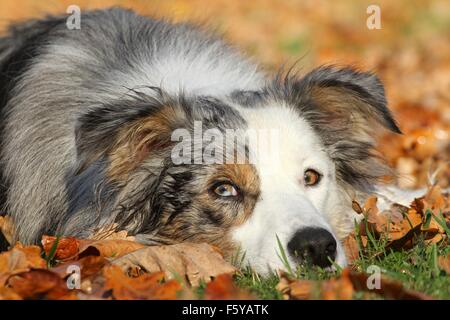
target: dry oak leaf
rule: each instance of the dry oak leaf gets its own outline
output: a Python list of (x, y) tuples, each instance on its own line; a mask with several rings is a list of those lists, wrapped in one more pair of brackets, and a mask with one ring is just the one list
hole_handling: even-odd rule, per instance
[(417, 198), (415, 204), (410, 208), (400, 205), (395, 203), (391, 205), (390, 209), (380, 213), (376, 205), (378, 198), (370, 197), (365, 203), (363, 211), (365, 217), (361, 222), (359, 226), (359, 230), (363, 247), (366, 247), (368, 240), (368, 232), (370, 232), (377, 238), (384, 237), (388, 240), (386, 246), (398, 249), (412, 247), (412, 241), (415, 235), (421, 232), (421, 228), (423, 221), (422, 209), (423, 205)]
[(441, 256), (438, 258), (438, 262), (439, 268), (443, 270), (450, 276), (450, 254), (446, 255), (448, 256)]
[(49, 270), (57, 274), (62, 278), (66, 278), (70, 275), (69, 271), (73, 269), (73, 267), (78, 267), (81, 273), (81, 278), (86, 279), (97, 274), (101, 271), (103, 267), (109, 264), (109, 262), (106, 258), (99, 256), (87, 256), (78, 260), (65, 262), (54, 267)]
[(317, 293), (320, 288), (320, 283), (310, 280), (300, 280), (292, 281), (289, 277), (282, 273), (279, 282), (275, 288), (282, 293), (284, 299), (306, 300), (310, 298), (312, 291)]
[(16, 293), (13, 289), (7, 287), (1, 286), (0, 287), (0, 300), (22, 300), (22, 297)]
[(173, 245), (161, 246), (151, 246), (140, 249), (112, 261), (112, 263), (118, 265), (127, 272), (136, 273), (136, 269), (151, 273), (156, 272), (163, 271), (169, 279), (178, 276), (188, 281), (190, 285), (197, 286), (202, 279), (207, 282), (213, 277), (217, 276), (224, 273), (232, 273), (236, 271), (235, 267), (225, 261), (220, 253), (213, 247), (205, 243), (197, 244), (188, 242)]
[(382, 275), (379, 288), (369, 288), (368, 283), (369, 275), (352, 271), (348, 269), (344, 269), (339, 277), (323, 281), (301, 280), (291, 280), (287, 275), (283, 274), (277, 287), (284, 295), (286, 298), (295, 299), (314, 299), (337, 300), (345, 300), (352, 299), (354, 292), (362, 291), (379, 295), (387, 299), (403, 299), (426, 300), (432, 298), (425, 294), (404, 288), (400, 282), (392, 280)]
[[(80, 288), (82, 292), (78, 294), (79, 299), (85, 299), (80, 296), (84, 294), (84, 298), (91, 298), (86, 295), (94, 294), (95, 296), (96, 291), (100, 291), (103, 283), (100, 278), (101, 273), (104, 267), (111, 263), (105, 258), (101, 256), (87, 256), (75, 261), (68, 261), (58, 265), (49, 270), (59, 275), (62, 279), (66, 279), (72, 274), (75, 269), (73, 268), (79, 268), (81, 284)], [(102, 295), (99, 295), (94, 297), (97, 299)]]
[(48, 270), (40, 269), (35, 269), (28, 271), (13, 275), (7, 279), (7, 286), (24, 299), (76, 299), (76, 291), (67, 289), (67, 283), (56, 274)]
[[(67, 237), (63, 238), (59, 238), (56, 246), (56, 250), (54, 256), (58, 260), (66, 260), (71, 258), (75, 256), (79, 253), (80, 241), (73, 237)], [(42, 238), (41, 243), (45, 252), (48, 257), (54, 245), (57, 238), (52, 236), (48, 236), (44, 235)]]
[(11, 217), (7, 216), (0, 216), (0, 231), (8, 242), (10, 244), (12, 244), (13, 241), (14, 225), (12, 221)]
[(119, 266), (112, 265), (110, 266), (106, 266), (103, 270), (105, 281), (103, 289), (105, 293), (110, 290), (113, 297), (118, 300), (135, 300), (176, 299), (178, 294), (182, 289), (181, 284), (175, 280), (170, 280), (163, 283), (165, 276), (164, 272), (158, 272), (150, 274), (144, 274), (138, 277), (128, 277)]
[(359, 258), (359, 247), (357, 242), (355, 236), (354, 232), (353, 232), (343, 240), (343, 246), (345, 254), (350, 265), (356, 260)]
[(386, 299), (405, 300), (429, 300), (433, 298), (423, 293), (405, 288), (401, 282), (394, 280), (382, 275), (380, 281), (380, 288), (369, 288), (368, 284), (369, 280), (369, 275), (363, 273), (359, 273), (350, 271), (348, 274), (348, 277), (351, 281), (353, 285), (355, 291), (364, 291), (370, 293), (374, 293), (379, 295)]
[(93, 241), (89, 240), (82, 240), (80, 245), (80, 249), (79, 258), (92, 255), (97, 256), (102, 256), (108, 258), (116, 258), (121, 257), (128, 254), (145, 247), (145, 245), (137, 242), (126, 240), (116, 239), (118, 240), (109, 239), (104, 240), (97, 240)]
[(212, 281), (208, 283), (205, 289), (205, 299), (210, 300), (246, 300), (255, 299), (255, 297), (247, 291), (237, 287), (233, 281), (232, 275), (228, 273), (216, 276)]
[(30, 270), (32, 268), (45, 268), (46, 264), (45, 260), (41, 256), (41, 249), (37, 246), (24, 246), (19, 243), (9, 251), (0, 254), (0, 287), (4, 284), (6, 280), (10, 275)]
[(117, 223), (114, 223), (110, 225), (106, 225), (101, 227), (96, 230), (91, 238), (91, 239), (100, 240), (122, 240), (135, 241), (135, 237), (133, 236), (129, 236), (127, 231), (123, 230), (117, 231), (118, 225)]
[(448, 204), (447, 197), (444, 196), (441, 189), (439, 185), (434, 185), (429, 188), (429, 189), (426, 194), (423, 198), (424, 208), (424, 212), (428, 209), (430, 209), (435, 215), (439, 215), (440, 211), (445, 211), (446, 207), (448, 207)]
[(353, 285), (349, 277), (350, 271), (349, 269), (344, 269), (340, 277), (322, 281), (304, 280), (292, 280), (287, 274), (283, 273), (281, 275), (280, 281), (276, 288), (283, 294), (285, 299), (304, 300), (320, 299), (327, 300), (351, 300), (353, 296), (354, 290)]
[[(133, 241), (118, 239), (92, 240), (86, 239), (78, 239), (71, 237), (64, 238), (59, 238), (57, 246), (55, 256), (57, 259), (62, 261), (71, 260), (88, 256), (102, 256), (108, 258), (116, 258), (124, 255), (144, 247), (144, 245)], [(46, 253), (49, 254), (57, 238), (50, 236), (44, 236), (42, 240), (42, 244)]]

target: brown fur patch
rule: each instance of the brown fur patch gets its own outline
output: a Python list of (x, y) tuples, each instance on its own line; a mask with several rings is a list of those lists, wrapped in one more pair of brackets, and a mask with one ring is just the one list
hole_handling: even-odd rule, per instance
[(134, 122), (119, 131), (118, 137), (112, 152), (109, 154), (110, 164), (108, 171), (108, 176), (111, 180), (118, 181), (126, 179), (129, 173), (133, 170), (152, 152), (157, 152), (171, 145), (170, 139), (172, 131), (177, 126), (177, 120), (179, 115), (177, 110), (170, 106), (162, 108), (158, 113)]
[[(373, 137), (373, 133), (368, 132), (373, 130), (367, 127), (368, 125), (373, 126), (379, 126), (380, 124), (373, 120), (378, 116), (374, 113), (370, 116), (371, 109), (364, 100), (347, 89), (332, 87), (314, 87), (311, 91), (311, 96), (318, 106), (324, 111), (322, 115), (326, 117), (327, 123), (331, 128), (338, 128), (342, 130), (344, 129), (353, 132), (353, 134), (357, 135), (362, 139), (371, 141)], [(370, 125), (368, 123), (370, 119)]]

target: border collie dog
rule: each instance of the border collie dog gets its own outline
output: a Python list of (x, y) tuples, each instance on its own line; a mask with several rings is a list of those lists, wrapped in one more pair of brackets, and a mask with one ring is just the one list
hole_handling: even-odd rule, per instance
[[(275, 76), (268, 75), (222, 40), (188, 23), (177, 24), (140, 16), (128, 10), (110, 9), (81, 13), (81, 30), (68, 30), (65, 17), (51, 17), (13, 26), (7, 35), (0, 39), (0, 74), (2, 210), (11, 216), (16, 227), (14, 239), (26, 244), (37, 243), (43, 234), (89, 237), (108, 225), (127, 232), (144, 244), (170, 244), (185, 241), (209, 243), (219, 247), (229, 259), (239, 250), (245, 253), (245, 261), (261, 274), (282, 267), (279, 244), (284, 248), (291, 265), (308, 262), (325, 268), (347, 263), (340, 240), (353, 229), (355, 216), (351, 208), (351, 199), (367, 196), (387, 169), (374, 149), (376, 135), (382, 128), (397, 132), (401, 132), (387, 107), (383, 85), (375, 75), (346, 67), (322, 66), (302, 76), (291, 73)], [(267, 142), (271, 136), (263, 133), (275, 133), (276, 141), (269, 147), (251, 148), (249, 141)], [(228, 139), (228, 132), (234, 132), (237, 139)]]

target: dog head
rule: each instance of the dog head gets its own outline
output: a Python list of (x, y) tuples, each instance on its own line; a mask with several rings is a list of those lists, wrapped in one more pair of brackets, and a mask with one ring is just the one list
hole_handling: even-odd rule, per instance
[(376, 133), (380, 127), (400, 132), (387, 107), (382, 83), (374, 75), (343, 68), (321, 67), (301, 78), (281, 77), (257, 91), (236, 91), (226, 96), (214, 97), (194, 95), (170, 96), (160, 88), (149, 88), (147, 93), (135, 92), (127, 99), (106, 105), (80, 118), (76, 136), (78, 159), (77, 174), (82, 174), (95, 163), (102, 162), (105, 167), (104, 187), (99, 193), (103, 221), (114, 222), (145, 243), (207, 242), (217, 246), (230, 258), (239, 248), (252, 268), (262, 273), (283, 267), (280, 250), (285, 252), (289, 263), (293, 265), (309, 261), (322, 267), (328, 267), (334, 262), (345, 266), (345, 257), (339, 240), (353, 228), (351, 197), (369, 190), (376, 180), (387, 172), (374, 151)]

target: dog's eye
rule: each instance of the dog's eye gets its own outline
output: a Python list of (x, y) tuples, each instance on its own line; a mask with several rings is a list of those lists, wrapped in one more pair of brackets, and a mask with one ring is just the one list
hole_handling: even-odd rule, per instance
[(214, 187), (213, 192), (218, 195), (222, 197), (234, 197), (238, 195), (238, 191), (237, 190), (232, 184), (227, 183), (223, 183)]
[(314, 186), (318, 184), (320, 182), (321, 178), (321, 174), (316, 171), (312, 169), (309, 169), (305, 171), (304, 176), (304, 180), (305, 186)]

